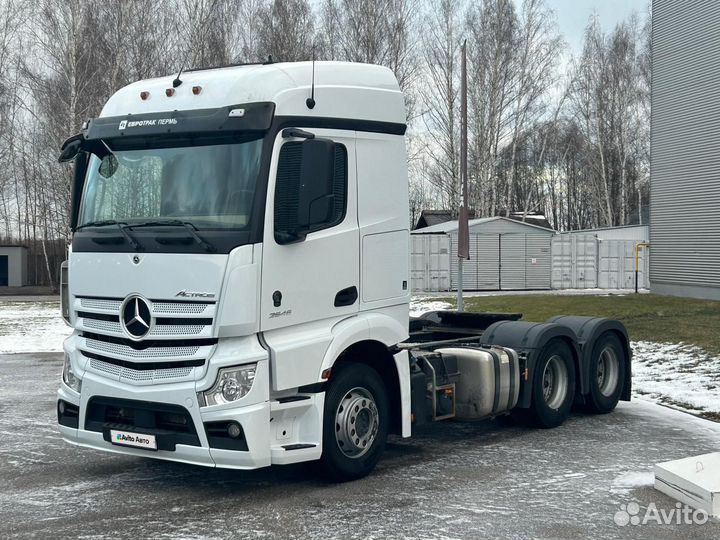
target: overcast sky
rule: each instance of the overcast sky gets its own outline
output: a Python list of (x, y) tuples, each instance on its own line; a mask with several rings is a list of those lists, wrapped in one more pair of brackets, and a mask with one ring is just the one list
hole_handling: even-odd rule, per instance
[(611, 30), (615, 24), (627, 18), (631, 13), (636, 12), (642, 16), (647, 12), (650, 0), (546, 0), (549, 7), (556, 12), (557, 20), (560, 31), (569, 45), (570, 53), (576, 55), (581, 54), (584, 30), (591, 15), (597, 12), (602, 28), (606, 31)]

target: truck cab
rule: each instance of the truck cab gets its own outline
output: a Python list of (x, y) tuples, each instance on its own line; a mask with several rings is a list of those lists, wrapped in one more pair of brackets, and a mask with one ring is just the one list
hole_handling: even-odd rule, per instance
[(97, 117), (64, 143), (59, 160), (75, 162), (71, 214), (72, 242), (61, 280), (62, 312), (73, 333), (64, 343), (64, 369), (57, 402), (58, 427), (66, 442), (107, 451), (209, 466), (243, 469), (319, 460), (333, 479), (354, 479), (370, 472), (380, 457), (388, 434), (410, 437), (412, 423), (458, 417), (489, 418), (519, 408), (529, 410), (544, 428), (560, 424), (576, 402), (606, 413), (629, 394), (629, 349), (623, 325), (602, 319), (572, 318), (538, 324), (519, 322), (513, 314), (460, 317), (440, 312), (410, 323), (408, 192), (404, 97), (392, 72), (381, 66), (338, 62), (302, 62), (230, 66), (135, 82), (114, 93)]
[[(153, 434), (152, 456), (202, 465), (249, 468), (321, 458), (324, 385), (339, 357), (368, 356), (363, 362), (384, 363), (383, 372), (395, 382), (394, 394), (403, 394), (399, 380), (408, 378), (407, 352), (389, 353), (391, 347), (407, 339), (409, 298), (407, 188), (404, 100), (392, 71), (379, 66), (331, 62), (239, 66), (186, 72), (180, 75), (137, 82), (119, 90), (78, 136), (71, 138), (62, 151), (76, 164), (72, 204), (72, 239), (63, 294), (63, 314), (75, 331), (64, 343), (66, 381), (59, 390), (60, 430), (69, 443), (146, 456), (148, 447), (113, 444), (126, 431)], [(394, 421), (396, 431), (409, 436), (409, 407)]]

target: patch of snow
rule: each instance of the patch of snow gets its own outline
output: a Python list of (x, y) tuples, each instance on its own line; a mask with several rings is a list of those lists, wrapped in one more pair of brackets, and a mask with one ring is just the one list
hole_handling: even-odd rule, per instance
[(62, 343), (71, 333), (71, 329), (66, 325), (61, 317), (59, 302), (5, 302), (0, 305), (0, 354), (13, 353), (42, 352), (57, 352), (62, 351)]
[(425, 299), (426, 298), (414, 298), (410, 304), (410, 317), (418, 317), (427, 312), (432, 311), (437, 311), (453, 309), (453, 307), (450, 303), (442, 301)]
[(633, 361), (633, 387), (635, 394), (642, 398), (680, 408), (689, 412), (720, 414), (720, 357), (714, 356), (698, 347), (682, 344), (667, 344), (643, 341), (636, 341), (631, 343), (634, 354)]
[(627, 493), (633, 489), (644, 487), (653, 486), (654, 484), (654, 474), (652, 470), (648, 470), (646, 471), (633, 471), (624, 473), (614, 479), (611, 490), (617, 493)]

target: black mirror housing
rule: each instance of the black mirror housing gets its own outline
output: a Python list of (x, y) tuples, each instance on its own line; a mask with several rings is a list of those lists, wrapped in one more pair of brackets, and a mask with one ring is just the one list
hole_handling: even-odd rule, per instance
[(61, 148), (61, 152), (58, 161), (62, 163), (73, 161), (80, 151), (82, 143), (82, 135), (78, 134), (66, 140), (63, 144)]

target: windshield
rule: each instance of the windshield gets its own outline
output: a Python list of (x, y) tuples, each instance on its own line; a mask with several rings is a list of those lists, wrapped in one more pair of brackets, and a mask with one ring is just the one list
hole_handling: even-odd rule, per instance
[(79, 217), (78, 226), (109, 220), (133, 224), (162, 219), (172, 219), (190, 223), (199, 229), (246, 229), (250, 222), (257, 179), (261, 165), (262, 135), (236, 135), (221, 139), (181, 138), (163, 140), (151, 137), (108, 141), (102, 141), (106, 149), (113, 152), (102, 159), (93, 154), (88, 166)]

